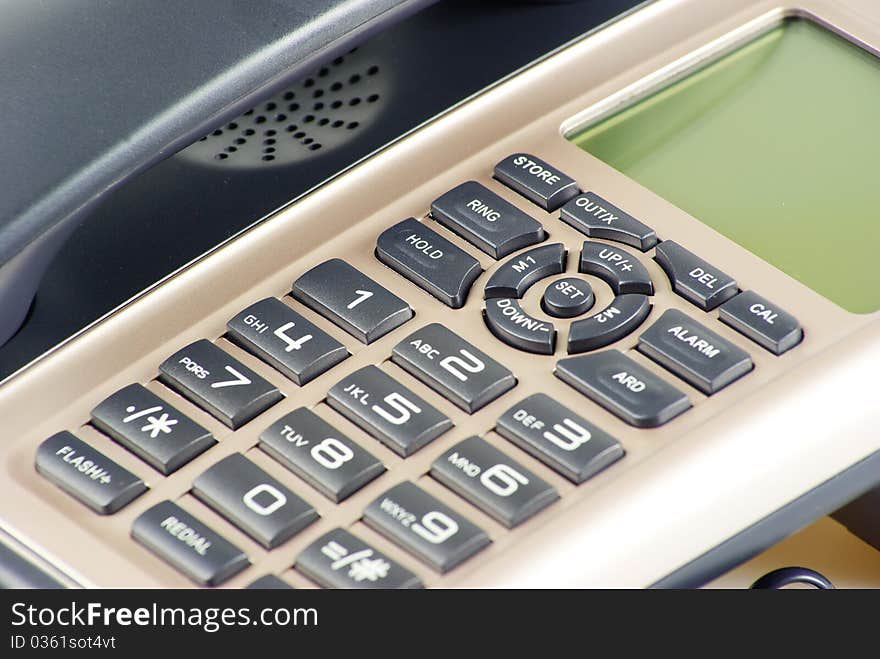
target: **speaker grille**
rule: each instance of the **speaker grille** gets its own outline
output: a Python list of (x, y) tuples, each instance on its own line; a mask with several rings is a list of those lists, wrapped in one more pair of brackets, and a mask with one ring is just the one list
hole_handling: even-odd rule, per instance
[(373, 122), (384, 106), (388, 90), (388, 77), (379, 62), (356, 49), (330, 63), (225, 125), (215, 130), (180, 152), (180, 156), (216, 166), (250, 168), (297, 163), (332, 149), (352, 139), (356, 133)]

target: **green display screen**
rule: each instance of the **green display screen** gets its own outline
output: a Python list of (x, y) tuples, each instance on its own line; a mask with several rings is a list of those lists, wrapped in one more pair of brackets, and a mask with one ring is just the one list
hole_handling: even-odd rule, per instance
[[(862, 314), (880, 309), (880, 62), (875, 56), (807, 20), (793, 19), (681, 80), (568, 138), (579, 146), (847, 310)], [(669, 236), (687, 246), (687, 236)]]

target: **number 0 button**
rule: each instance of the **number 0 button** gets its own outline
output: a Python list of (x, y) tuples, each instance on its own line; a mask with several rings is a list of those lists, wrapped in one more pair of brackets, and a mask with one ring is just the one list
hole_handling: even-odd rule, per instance
[(293, 297), (341, 327), (364, 343), (369, 344), (401, 325), (413, 316), (412, 310), (407, 303), (341, 259), (331, 259), (311, 269), (294, 282), (292, 290)]
[(237, 452), (222, 460), (199, 476), (193, 484), (193, 494), (267, 548), (275, 548), (319, 518), (317, 512), (307, 503), (242, 455)]
[(451, 428), (453, 424), (449, 418), (375, 366), (366, 366), (340, 381), (328, 393), (328, 404), (402, 456), (407, 457)]
[(481, 438), (474, 436), (459, 443), (438, 458), (431, 467), (430, 475), (511, 529), (526, 520), (559, 498), (557, 491), (550, 485)]

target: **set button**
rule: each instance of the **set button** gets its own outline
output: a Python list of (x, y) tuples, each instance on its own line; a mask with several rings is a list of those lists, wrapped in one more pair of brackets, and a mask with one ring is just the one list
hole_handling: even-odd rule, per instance
[(573, 277), (567, 277), (553, 282), (547, 286), (541, 300), (542, 309), (549, 315), (561, 318), (571, 318), (587, 312), (593, 305), (595, 301), (595, 296), (589, 283), (581, 278)]

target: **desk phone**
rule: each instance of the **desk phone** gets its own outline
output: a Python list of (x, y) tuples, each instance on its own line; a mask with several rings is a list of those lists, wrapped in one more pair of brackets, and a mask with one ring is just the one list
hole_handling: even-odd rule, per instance
[[(709, 579), (869, 489), (878, 480), (880, 335), (876, 153), (880, 152), (880, 6), (869, 0), (657, 0), (611, 22), (446, 113), (284, 208), (119, 310), (0, 387), (5, 530), (74, 585), (156, 587), (556, 587), (694, 585)], [(310, 121), (323, 122), (322, 101), (307, 86), (281, 92), (218, 129), (230, 139), (196, 142), (235, 167), (236, 141), (259, 140), (270, 159), (274, 141), (296, 139), (298, 128), (276, 119), (288, 102), (314, 106)]]

